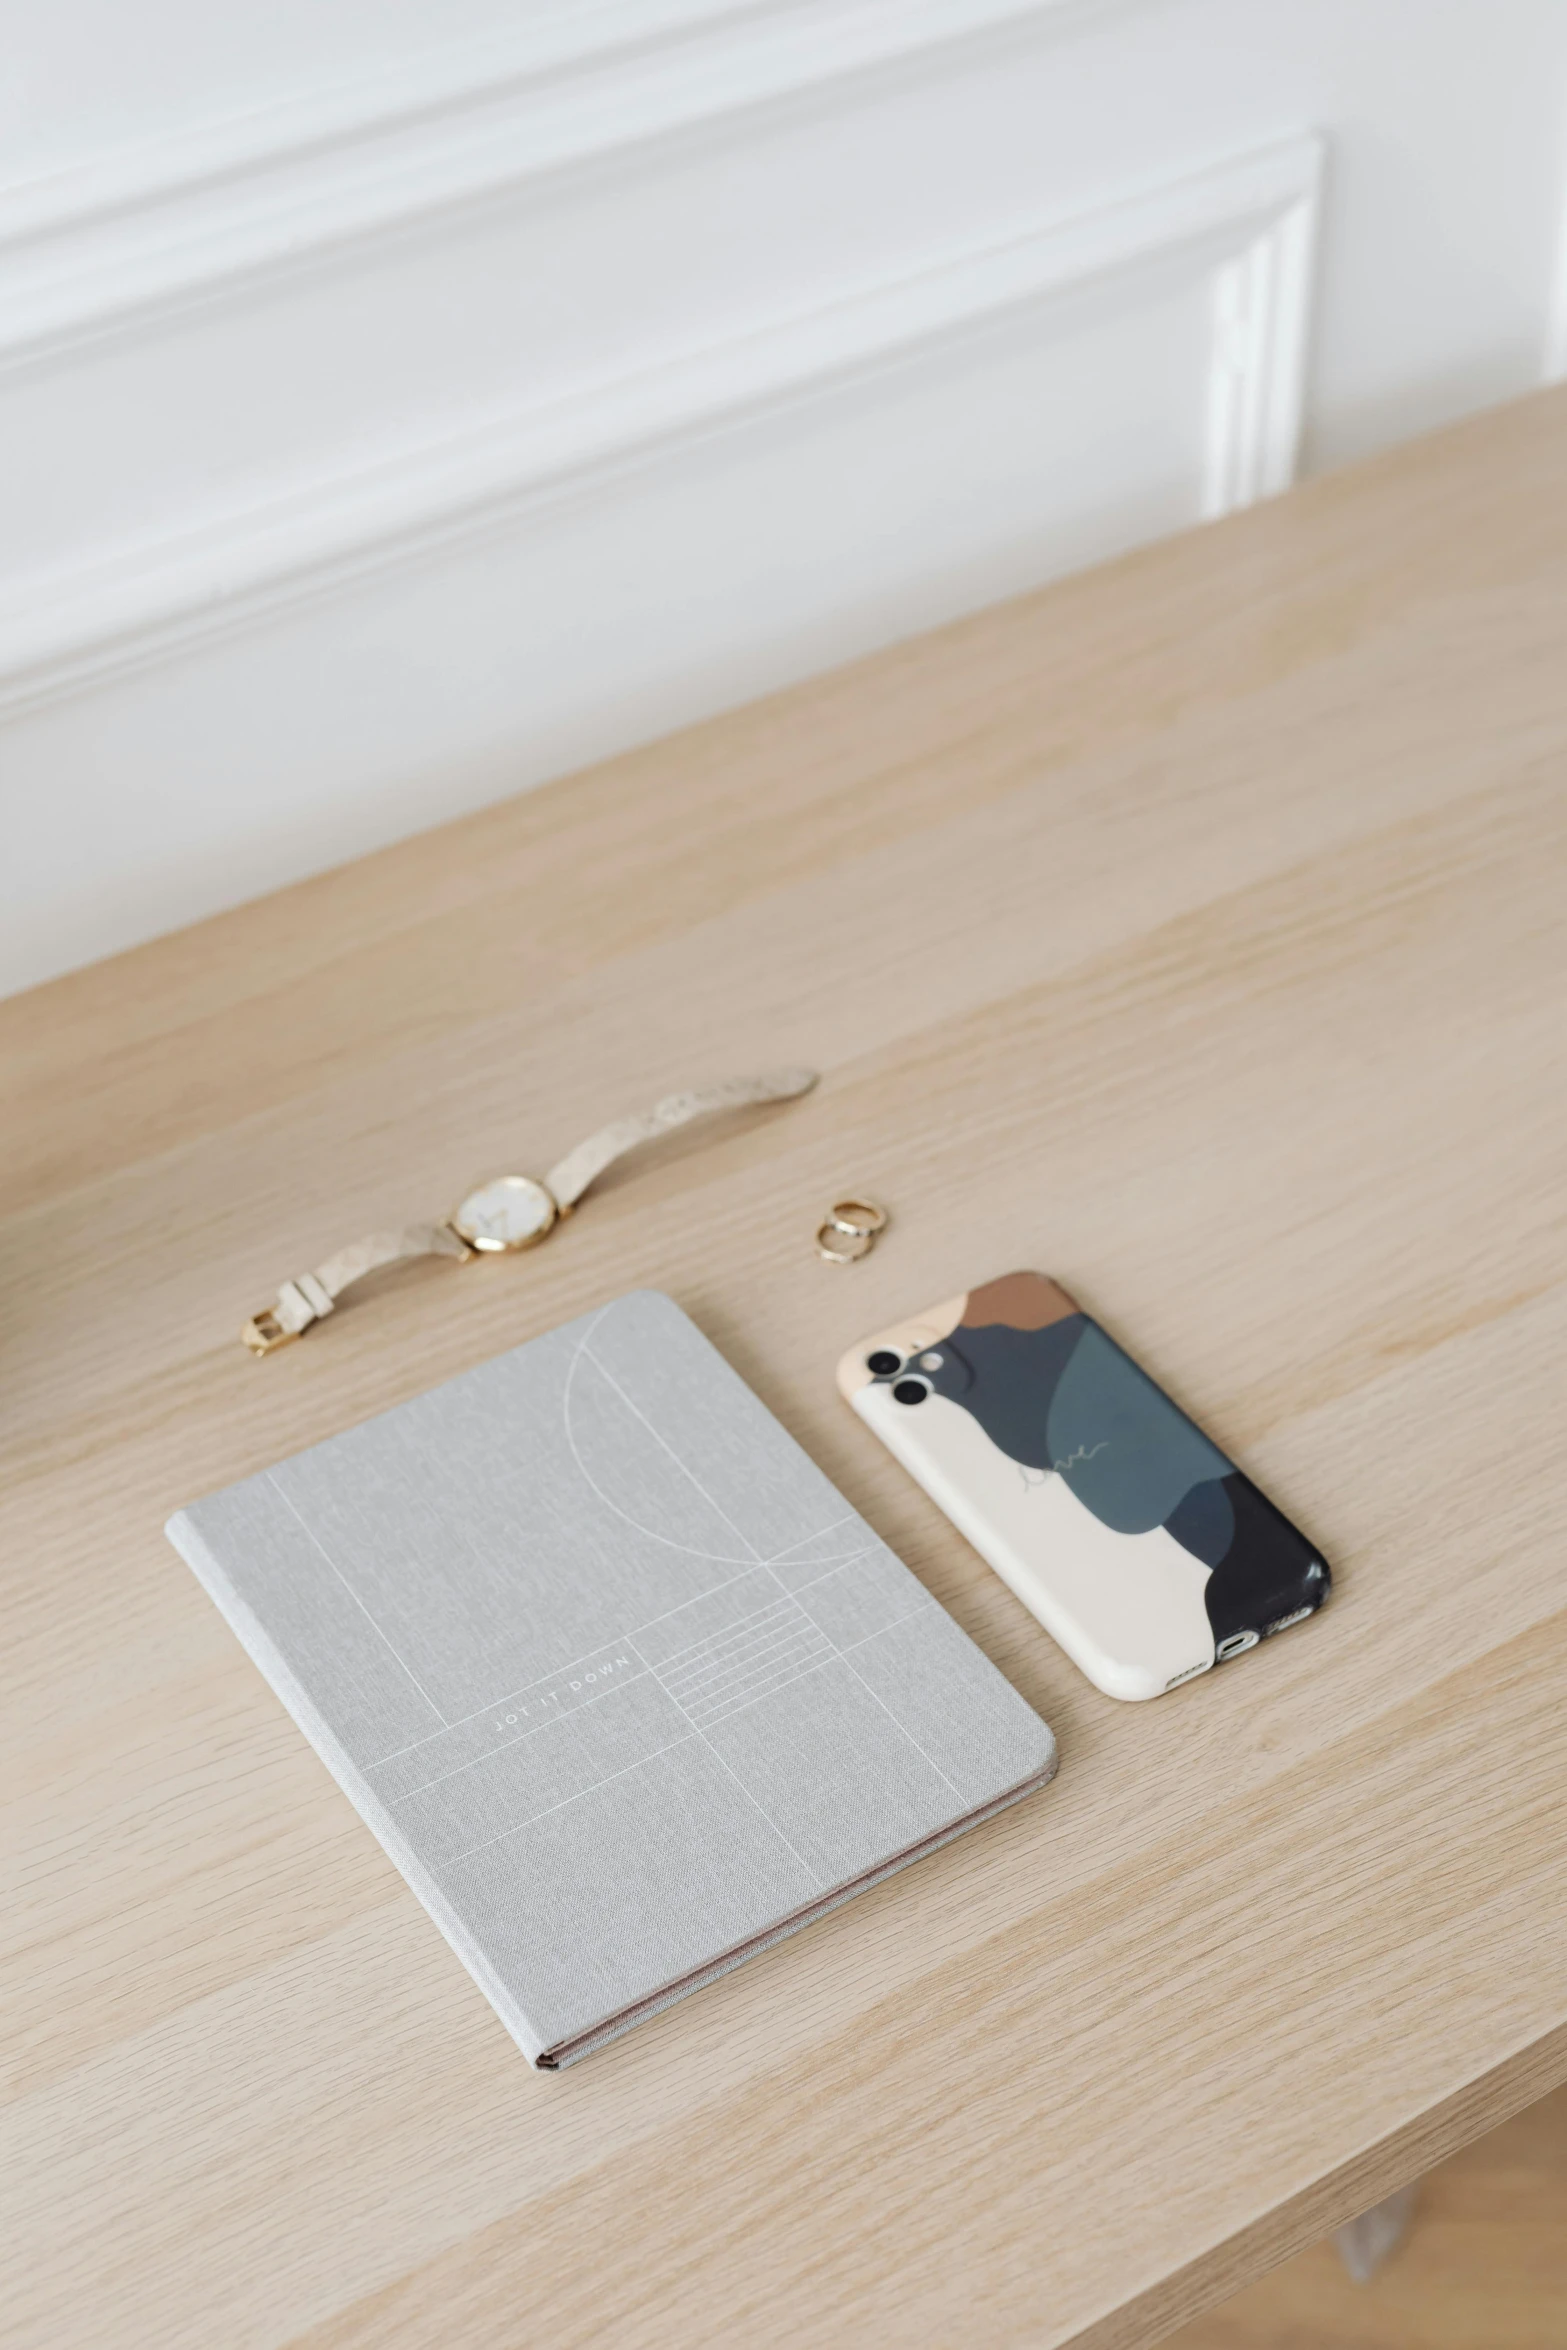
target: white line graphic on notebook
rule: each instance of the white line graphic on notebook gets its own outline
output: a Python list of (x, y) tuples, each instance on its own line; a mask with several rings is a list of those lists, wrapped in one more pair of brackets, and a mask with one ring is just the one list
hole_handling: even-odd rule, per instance
[[(612, 1310), (612, 1305), (604, 1308), (577, 1342), (572, 1365), (573, 1371), (579, 1359), (586, 1357), (718, 1516), (752, 1552), (754, 1564), (770, 1573), (786, 1597), (792, 1597), (769, 1561), (760, 1554), (701, 1483), (689, 1466), (672, 1447), (601, 1361), (591, 1353), (588, 1343)], [(853, 1665), (846, 1667), (898, 1729), (909, 1744), (960, 1800), (967, 1800), (959, 1787), (925, 1750)], [(563, 1418), (577, 1464), (595, 1491), (600, 1491), (582, 1459), (571, 1433), (569, 1412), (570, 1378), (569, 1372), (563, 1397)], [(842, 1661), (848, 1662), (834, 1642), (835, 1652)]]

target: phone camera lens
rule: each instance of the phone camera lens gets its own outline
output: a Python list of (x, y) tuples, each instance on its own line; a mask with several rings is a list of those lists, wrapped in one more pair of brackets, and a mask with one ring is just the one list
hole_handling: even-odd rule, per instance
[(897, 1381), (891, 1389), (892, 1397), (902, 1405), (913, 1406), (923, 1403), (931, 1391), (929, 1386), (924, 1380), (905, 1378)]
[(867, 1368), (878, 1377), (890, 1375), (901, 1367), (901, 1356), (887, 1349), (878, 1349), (867, 1356)]

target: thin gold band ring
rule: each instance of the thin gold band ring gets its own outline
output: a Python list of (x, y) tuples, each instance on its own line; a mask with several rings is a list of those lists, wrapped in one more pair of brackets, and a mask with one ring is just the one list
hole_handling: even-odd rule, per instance
[(839, 1264), (853, 1263), (867, 1255), (889, 1222), (888, 1210), (873, 1201), (851, 1198), (834, 1203), (827, 1218), (818, 1228), (815, 1244), (819, 1255), (827, 1262)]

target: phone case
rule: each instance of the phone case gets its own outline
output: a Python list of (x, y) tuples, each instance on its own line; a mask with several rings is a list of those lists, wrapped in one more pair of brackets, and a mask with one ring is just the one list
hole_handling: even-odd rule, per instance
[(843, 1396), (1098, 1688), (1114, 1698), (1154, 1698), (1314, 1613), (1328, 1597), (1332, 1577), (1319, 1552), (1059, 1284), (1036, 1272), (1000, 1277), (860, 1343), (838, 1365)]

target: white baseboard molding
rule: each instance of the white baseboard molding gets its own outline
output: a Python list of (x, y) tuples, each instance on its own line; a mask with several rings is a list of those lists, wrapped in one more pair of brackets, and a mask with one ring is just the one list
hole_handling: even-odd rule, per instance
[(791, 0), (791, 4), (695, 9), (689, 0), (610, 0), (612, 4), (520, 28), (507, 44), (418, 59), (350, 91), (316, 92), (252, 117), (199, 125), (180, 136), (103, 158), (87, 168), (0, 192), (0, 369), (28, 366), (208, 300), (227, 299), (261, 275), (309, 267), (358, 241), (512, 194), (529, 183), (822, 92), (833, 92), (946, 48), (1037, 30), (1064, 31), (1134, 0)]
[(1202, 511), (1212, 520), (1288, 488), (1295, 475), (1303, 415), (1320, 191), (1321, 145), (1313, 141), (1292, 160), (1302, 182), (1294, 200), (1283, 199), (1265, 226), (1219, 271), (1215, 286), (1215, 330), (1209, 382), (1208, 437)]
[(702, 351), (580, 397), (516, 412), (500, 422), (250, 511), (221, 517), (182, 538), (138, 547), (0, 615), (0, 713), (13, 713), (154, 663), (455, 543), (507, 530), (541, 507), (603, 492), (625, 476), (798, 403), (827, 397), (859, 377), (917, 364), (922, 354), (1031, 311), (1041, 333), (1097, 289), (1112, 291), (1130, 273), (1212, 271), (1216, 287), (1202, 512), (1216, 516), (1286, 486), (1294, 471), (1307, 343), (1313, 237), (1322, 162), (1321, 141), (1300, 133), (1130, 199)]

